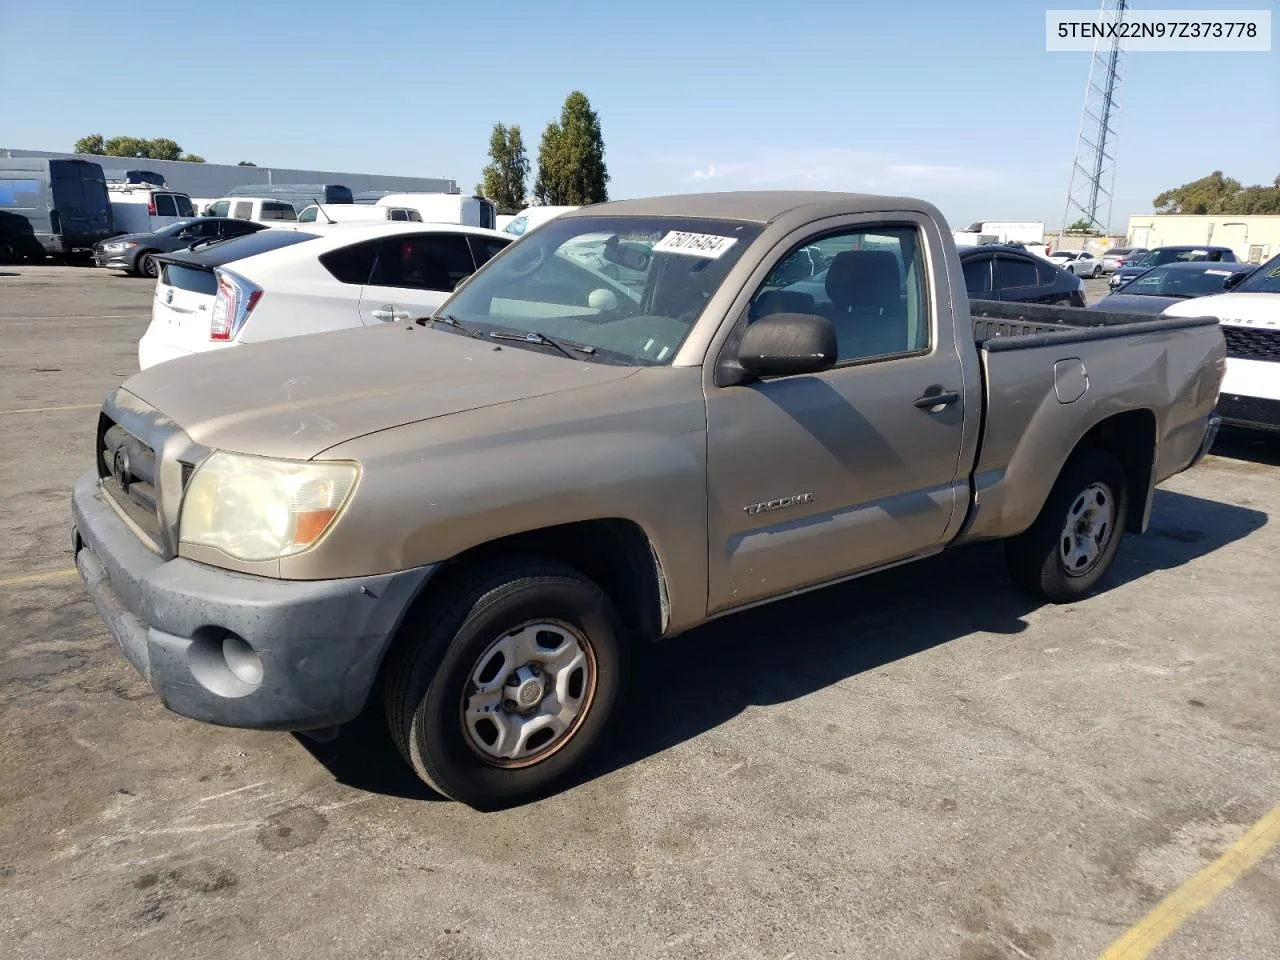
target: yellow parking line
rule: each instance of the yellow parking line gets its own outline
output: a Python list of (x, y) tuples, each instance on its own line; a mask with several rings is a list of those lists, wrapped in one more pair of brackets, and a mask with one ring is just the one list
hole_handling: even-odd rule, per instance
[(74, 410), (81, 410), (101, 407), (101, 403), (91, 403), (89, 404), (80, 404), (61, 406), (53, 406), (4, 410), (0, 410), (0, 415), (13, 414), (25, 414)]
[(1277, 805), (1252, 827), (1217, 859), (1188, 880), (1166, 898), (1141, 921), (1118, 940), (1101, 956), (1100, 960), (1143, 960), (1192, 916), (1209, 905), (1223, 892), (1252, 867), (1280, 840), (1280, 805)]
[(56, 570), (4, 579), (0, 579), (0, 587), (19, 585), (69, 577), (78, 574), (77, 568), (66, 568), (64, 569)]

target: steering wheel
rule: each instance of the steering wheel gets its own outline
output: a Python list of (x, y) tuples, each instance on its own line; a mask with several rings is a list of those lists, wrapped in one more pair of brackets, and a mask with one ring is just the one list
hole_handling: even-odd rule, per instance
[(547, 256), (546, 246), (537, 245), (528, 251), (517, 251), (514, 256), (508, 259), (507, 268), (513, 275), (521, 277), (526, 276), (543, 264)]

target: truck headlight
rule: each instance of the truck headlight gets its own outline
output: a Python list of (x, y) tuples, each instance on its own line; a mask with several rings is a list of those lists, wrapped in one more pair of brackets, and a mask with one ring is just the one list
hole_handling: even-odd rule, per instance
[(265, 458), (218, 451), (209, 456), (198, 466), (185, 491), (179, 526), (179, 539), (182, 543), (212, 547), (236, 559), (247, 561), (273, 560), (299, 553), (314, 545), (334, 523), (349, 499), (359, 477), (359, 465), (350, 461), (296, 461)]

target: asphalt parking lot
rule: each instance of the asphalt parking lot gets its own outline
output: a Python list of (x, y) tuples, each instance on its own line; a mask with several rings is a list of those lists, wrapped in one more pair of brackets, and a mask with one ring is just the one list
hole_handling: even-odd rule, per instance
[[(1280, 449), (1226, 434), (1206, 461), (1161, 488), (1148, 535), (1127, 538), (1104, 592), (1072, 607), (1038, 607), (1008, 582), (998, 546), (977, 547), (723, 620), (650, 653), (616, 746), (567, 792), (523, 808), (489, 815), (433, 799), (405, 769), (370, 717), (330, 743), (205, 726), (168, 714), (116, 650), (72, 570), (68, 506), (71, 481), (90, 464), (95, 409), (105, 393), (134, 371), (153, 283), (70, 267), (0, 267), (0, 839), (0, 954), (22, 958), (343, 958), (854, 957), (1036, 960), (1099, 957), (1181, 886), (1230, 850), (1280, 802), (1280, 588)], [(1280, 958), (1280, 854), (1273, 848), (1200, 911), (1173, 915), (1156, 958)]]

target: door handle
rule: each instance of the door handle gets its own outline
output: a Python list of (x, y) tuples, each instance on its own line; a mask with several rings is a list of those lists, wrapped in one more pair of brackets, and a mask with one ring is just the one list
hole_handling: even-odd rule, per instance
[(392, 309), (388, 307), (389, 308), (377, 309), (372, 310), (370, 315), (377, 320), (385, 322), (390, 322), (396, 319), (397, 316)]
[(962, 398), (958, 391), (940, 391), (935, 393), (926, 393), (915, 400), (914, 405), (918, 408), (929, 410), (939, 407), (948, 406), (957, 402)]
[(398, 321), (405, 321), (409, 320), (411, 315), (408, 311), (397, 311), (393, 313), (393, 318)]

